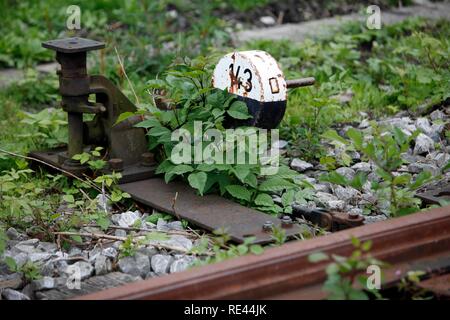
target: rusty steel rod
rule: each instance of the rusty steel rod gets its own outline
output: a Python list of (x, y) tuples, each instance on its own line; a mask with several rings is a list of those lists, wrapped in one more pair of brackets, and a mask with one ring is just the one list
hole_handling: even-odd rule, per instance
[(312, 263), (307, 260), (311, 253), (319, 251), (330, 254), (349, 256), (354, 249), (351, 240), (352, 235), (362, 240), (373, 240), (371, 255), (390, 264), (384, 276), (387, 282), (397, 281), (410, 270), (436, 270), (450, 265), (450, 206), (419, 213), (342, 231), (308, 240), (291, 242), (280, 247), (267, 249), (262, 255), (249, 255), (202, 267), (198, 267), (184, 272), (137, 282), (79, 297), (75, 299), (263, 299), (323, 299), (326, 294), (320, 290), (326, 276), (325, 269), (329, 262)]
[(306, 77), (308, 78), (303, 78), (290, 80), (286, 80), (286, 84), (287, 88), (295, 88), (307, 86), (314, 85), (315, 81), (315, 78), (313, 77)]

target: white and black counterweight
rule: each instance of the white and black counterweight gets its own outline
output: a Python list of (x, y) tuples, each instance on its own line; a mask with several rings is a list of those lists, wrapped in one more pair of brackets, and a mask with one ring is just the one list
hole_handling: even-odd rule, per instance
[(249, 51), (233, 52), (221, 58), (215, 68), (213, 76), (213, 87), (224, 90), (236, 95), (237, 98), (245, 102), (252, 117), (250, 120), (235, 121), (234, 125), (246, 125), (269, 129), (275, 128), (281, 121), (285, 113), (287, 100), (287, 89), (297, 87), (310, 85), (314, 84), (314, 78), (307, 78), (295, 80), (285, 80), (283, 73), (277, 62), (271, 55), (264, 51), (258, 50), (253, 50)]

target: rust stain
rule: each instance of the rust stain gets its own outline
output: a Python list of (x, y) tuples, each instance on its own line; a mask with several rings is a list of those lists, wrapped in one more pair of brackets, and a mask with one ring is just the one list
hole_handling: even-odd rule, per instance
[(233, 68), (229, 68), (230, 87), (228, 91), (231, 93), (236, 94), (237, 94), (239, 83), (239, 79), (234, 75), (233, 71), (235, 62), (236, 62), (236, 52), (233, 52), (233, 54), (231, 56)]
[(255, 77), (257, 80), (259, 84), (260, 88), (260, 101), (264, 102), (264, 92), (263, 85), (262, 81), (261, 76), (258, 69), (252, 62), (250, 59), (248, 61), (251, 67), (254, 71), (255, 73)]
[(229, 69), (230, 85), (229, 92), (234, 94), (237, 93), (238, 90), (239, 80), (234, 74), (232, 68)]

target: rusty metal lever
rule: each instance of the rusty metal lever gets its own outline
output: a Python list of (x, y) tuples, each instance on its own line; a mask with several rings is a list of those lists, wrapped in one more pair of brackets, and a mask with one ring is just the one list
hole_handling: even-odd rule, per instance
[[(89, 167), (72, 157), (81, 153), (95, 145), (103, 147), (107, 160), (113, 159), (110, 163), (110, 168), (104, 168), (105, 172), (121, 169), (122, 173), (121, 183), (152, 177), (155, 169), (147, 164), (141, 165), (141, 156), (147, 153), (148, 148), (144, 130), (140, 128), (135, 128), (131, 125), (119, 127), (114, 126), (121, 113), (128, 112), (135, 112), (137, 108), (110, 80), (100, 75), (89, 75), (87, 71), (87, 52), (104, 48), (105, 43), (97, 41), (75, 37), (76, 38), (58, 39), (43, 42), (43, 47), (56, 51), (56, 58), (61, 66), (59, 73), (59, 90), (61, 97), (61, 106), (68, 114), (68, 143), (67, 148), (37, 152), (33, 152), (32, 156), (52, 165), (63, 169), (73, 174), (80, 175), (89, 171)], [(93, 118), (84, 120), (82, 114), (94, 114)]]
[(287, 88), (295, 88), (307, 86), (314, 85), (315, 81), (315, 78), (313, 77), (308, 77), (304, 78), (290, 80), (286, 80), (286, 84)]

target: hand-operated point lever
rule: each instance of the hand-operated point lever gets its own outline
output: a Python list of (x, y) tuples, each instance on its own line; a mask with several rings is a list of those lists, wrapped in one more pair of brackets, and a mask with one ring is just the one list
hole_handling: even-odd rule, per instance
[[(79, 161), (72, 159), (74, 155), (84, 152), (90, 145), (101, 146), (105, 148), (105, 160), (114, 159), (110, 164), (109, 170), (117, 170), (115, 163), (121, 163), (123, 181), (130, 181), (144, 179), (152, 175), (154, 170), (152, 166), (140, 166), (141, 155), (147, 152), (147, 143), (144, 130), (140, 128), (134, 128), (133, 123), (125, 121), (118, 126), (114, 126), (120, 113), (136, 111), (136, 107), (113, 83), (103, 76), (99, 75), (88, 75), (87, 70), (87, 52), (105, 48), (105, 44), (98, 41), (76, 37), (72, 38), (51, 40), (43, 43), (43, 47), (56, 51), (56, 60), (61, 64), (61, 69), (57, 71), (59, 78), (59, 91), (61, 95), (61, 106), (68, 114), (68, 145), (66, 150), (52, 150), (48, 152), (35, 152), (31, 154), (49, 164), (60, 167), (74, 174), (80, 174), (89, 169), (85, 165), (81, 165)], [(90, 121), (83, 121), (83, 114), (94, 114), (94, 119)], [(95, 96), (95, 102), (89, 102), (90, 95)]]

